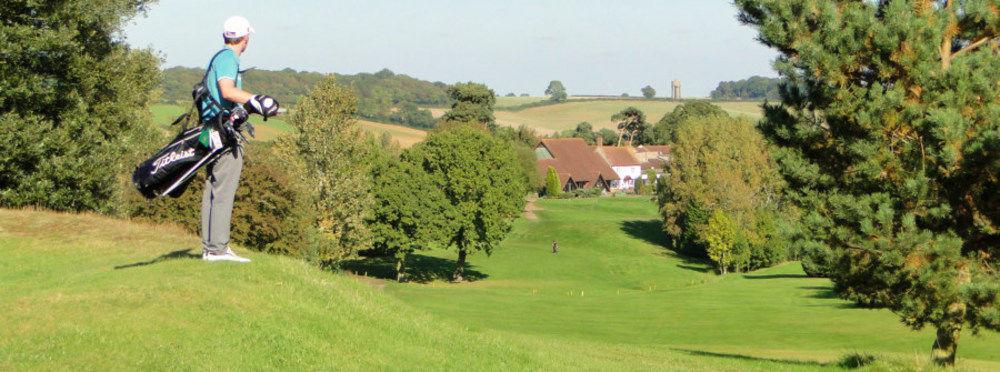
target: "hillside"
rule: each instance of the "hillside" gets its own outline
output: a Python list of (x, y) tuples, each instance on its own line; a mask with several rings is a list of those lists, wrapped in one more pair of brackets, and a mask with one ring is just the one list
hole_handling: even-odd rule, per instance
[(249, 253), (254, 262), (248, 265), (210, 264), (198, 260), (198, 239), (175, 227), (143, 225), (96, 216), (19, 210), (0, 210), (0, 299), (0, 357), (0, 370), (73, 368), (91, 370), (128, 369), (228, 370), (263, 369), (340, 369), (357, 370), (410, 368), (439, 370), (550, 369), (598, 369), (771, 370), (777, 366), (804, 368), (772, 361), (731, 359), (725, 356), (699, 355), (657, 347), (612, 344), (469, 329), (463, 320), (436, 317), (396, 299), (374, 286), (341, 274), (331, 274), (291, 258)]
[[(764, 271), (721, 278), (704, 272), (706, 266), (660, 249), (654, 209), (644, 198), (543, 201), (534, 220), (520, 219), (510, 237), (492, 257), (472, 256), (469, 274), (478, 281), (459, 285), (437, 282), (402, 284), (326, 272), (291, 258), (249, 252), (250, 265), (210, 264), (198, 260), (198, 239), (177, 227), (145, 225), (97, 216), (0, 209), (0, 324), (13, 325), (0, 328), (0, 369), (56, 369), (70, 365), (97, 370), (131, 367), (145, 369), (368, 369), (406, 366), (419, 369), (556, 369), (809, 370), (833, 366), (845, 353), (862, 352), (878, 355), (877, 369), (925, 366), (930, 331), (913, 332), (902, 327), (889, 312), (858, 309), (831, 296), (829, 281), (804, 277), (795, 263)], [(958, 367), (969, 370), (997, 370), (1000, 358), (994, 351), (1000, 337), (990, 334), (982, 337), (963, 336)], [(411, 259), (428, 272), (451, 269), (451, 252), (432, 252)], [(358, 273), (378, 274), (380, 267), (353, 263)], [(554, 255), (547, 250), (551, 239), (559, 240), (561, 251)]]

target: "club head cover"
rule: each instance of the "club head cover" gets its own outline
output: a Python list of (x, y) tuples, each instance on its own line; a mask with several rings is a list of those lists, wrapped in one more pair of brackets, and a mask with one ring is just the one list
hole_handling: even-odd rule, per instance
[(278, 101), (271, 97), (266, 95), (254, 95), (248, 102), (244, 104), (244, 107), (247, 111), (261, 115), (264, 119), (266, 121), (269, 117), (277, 115), (279, 109), (279, 105)]

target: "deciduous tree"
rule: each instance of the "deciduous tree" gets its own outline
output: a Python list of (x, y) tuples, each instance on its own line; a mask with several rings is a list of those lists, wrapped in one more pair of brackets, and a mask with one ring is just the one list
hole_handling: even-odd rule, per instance
[(430, 134), (424, 142), (418, 144), (403, 154), (403, 160), (420, 166), (429, 176), (433, 186), (443, 192), (446, 198), (449, 223), (445, 228), (448, 244), (459, 252), (454, 277), (454, 281), (462, 281), (468, 253), (478, 251), (491, 252), (510, 230), (512, 221), (522, 212), (526, 188), (516, 155), (509, 142), (495, 137), (484, 128), (473, 123), (451, 125)]
[(568, 96), (566, 89), (561, 81), (557, 80), (552, 80), (549, 84), (544, 93), (545, 95), (549, 96), (551, 101), (557, 102), (561, 102), (566, 100)]
[(652, 86), (648, 85), (641, 89), (641, 92), (645, 98), (650, 99), (654, 98), (656, 94), (656, 91)]

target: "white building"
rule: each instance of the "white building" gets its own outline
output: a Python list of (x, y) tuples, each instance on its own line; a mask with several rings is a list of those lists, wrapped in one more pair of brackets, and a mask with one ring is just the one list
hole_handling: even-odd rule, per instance
[(621, 147), (603, 146), (599, 140), (596, 150), (618, 176), (620, 180), (611, 182), (611, 189), (625, 191), (634, 189), (636, 180), (642, 178), (642, 162), (637, 159), (634, 153), (634, 149), (630, 147)]

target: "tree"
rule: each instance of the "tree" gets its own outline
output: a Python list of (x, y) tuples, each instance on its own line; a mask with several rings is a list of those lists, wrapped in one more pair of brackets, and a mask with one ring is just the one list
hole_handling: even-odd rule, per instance
[(914, 330), (932, 324), (938, 331), (932, 347), (935, 364), (953, 365), (961, 330), (1000, 330), (997, 300), (1000, 295), (1000, 192), (1000, 100), (1000, 85), (995, 84), (1000, 65), (997, 40), (1000, 18), (998, 1), (884, 1), (872, 2), (737, 0), (740, 21), (759, 29), (759, 41), (781, 53), (774, 65), (786, 82), (781, 87), (781, 104), (768, 105), (759, 129), (778, 147), (781, 171), (793, 191), (789, 196), (809, 214), (803, 219), (812, 242), (828, 247), (834, 256), (828, 271), (839, 294), (863, 304), (888, 307)]
[(373, 187), (374, 211), (366, 221), (374, 238), (373, 247), (381, 252), (392, 253), (396, 259), (397, 281), (404, 282), (406, 275), (405, 263), (408, 256), (416, 250), (422, 250), (434, 246), (448, 246), (450, 236), (447, 234), (449, 222), (453, 217), (454, 210), (450, 208), (444, 191), (436, 186), (430, 175), (421, 168), (420, 164), (395, 159), (381, 161), (373, 170)]
[(638, 139), (646, 128), (645, 115), (642, 111), (634, 107), (630, 106), (612, 116), (612, 121), (617, 122), (618, 134), (618, 138), (617, 145), (620, 146), (623, 139), (627, 138), (628, 141), (627, 146), (632, 146), (634, 140)]
[(595, 144), (595, 134), (593, 131), (592, 125), (588, 122), (580, 122), (576, 127), (571, 137), (584, 139), (587, 143), (591, 145)]
[[(603, 140), (602, 144), (607, 146), (610, 145), (615, 145), (618, 134), (613, 130), (609, 128), (602, 128), (596, 132), (596, 135), (601, 137)], [(595, 142), (596, 144), (596, 137)]]
[(640, 90), (645, 98), (650, 99), (654, 98), (656, 94), (656, 91), (652, 86), (648, 85), (644, 87)]
[(424, 142), (418, 144), (403, 154), (403, 161), (420, 165), (429, 176), (433, 186), (443, 192), (447, 200), (446, 208), (449, 218), (444, 233), (447, 237), (448, 245), (459, 251), (453, 280), (462, 281), (468, 253), (482, 250), (488, 255), (511, 229), (512, 222), (523, 210), (526, 189), (516, 155), (508, 142), (494, 137), (487, 131), (473, 124), (453, 124), (431, 133)]
[(707, 244), (707, 254), (710, 259), (715, 262), (720, 274), (726, 274), (729, 266), (733, 263), (733, 249), (736, 243), (738, 231), (735, 223), (721, 210), (715, 210), (709, 218), (703, 234)]
[(547, 170), (546, 181), (546, 185), (545, 190), (546, 196), (559, 196), (562, 192), (562, 187), (558, 176), (555, 167), (549, 166)]
[(448, 94), (454, 101), (450, 111), (448, 111), (441, 119), (446, 122), (469, 123), (478, 123), (491, 127), (495, 126), (493, 111), (496, 101), (495, 93), (485, 85), (479, 83), (470, 82), (466, 83), (458, 83), (448, 89)]
[(299, 175), (298, 183), (313, 192), (310, 206), (317, 214), (315, 224), (320, 232), (320, 239), (309, 259), (327, 265), (332, 265), (360, 248), (369, 246), (371, 236), (365, 222), (374, 207), (370, 192), (373, 143), (357, 140), (365, 137), (354, 116), (356, 100), (350, 89), (338, 84), (334, 76), (329, 76), (319, 82), (307, 96), (300, 98), (289, 120), (290, 124), (296, 128), (296, 135), (279, 139), (275, 145), (277, 154), (284, 157), (293, 174)]
[(552, 80), (549, 84), (544, 93), (545, 95), (550, 96), (550, 101), (557, 102), (561, 102), (565, 101), (568, 97), (566, 90), (562, 82), (557, 80)]
[(647, 143), (656, 144), (666, 144), (673, 140), (674, 133), (677, 127), (681, 122), (692, 118), (705, 117), (728, 117), (728, 115), (722, 108), (707, 101), (699, 100), (694, 101), (687, 101), (676, 107), (670, 112), (666, 114), (651, 128), (646, 137)]
[(515, 93), (510, 92), (505, 95), (505, 97), (516, 97)]
[(149, 1), (112, 0), (95, 3), (89, 1), (73, 0), (52, 4), (46, 2), (5, 1), (0, 4), (0, 120), (0, 207), (15, 207), (33, 205), (56, 210), (91, 211), (114, 214), (122, 213), (124, 193), (135, 192), (125, 180), (141, 157), (155, 151), (154, 146), (162, 141), (158, 132), (152, 125), (147, 108), (153, 90), (159, 82), (158, 61), (151, 51), (130, 49), (120, 36), (121, 27), (127, 21), (147, 8)]
[[(761, 229), (761, 221), (771, 215), (787, 215), (782, 200), (783, 183), (763, 137), (748, 119), (711, 116), (685, 120), (678, 126), (675, 140), (671, 145), (671, 159), (657, 188), (657, 200), (664, 219), (664, 229), (676, 250), (689, 254), (707, 256), (707, 240), (703, 232), (712, 212), (718, 210), (724, 213), (737, 224), (737, 229), (748, 236), (757, 238), (750, 247), (734, 246), (734, 250), (750, 251), (745, 254), (733, 252), (728, 262), (738, 268), (749, 268), (743, 257), (765, 248), (775, 237), (776, 232)], [(767, 265), (780, 261), (783, 256), (760, 262)]]
[(726, 81), (720, 82), (716, 88), (710, 93), (710, 97), (714, 100), (759, 100), (768, 99), (773, 100), (780, 99), (779, 92), (781, 79), (777, 78), (770, 78), (758, 76), (754, 76), (747, 79), (736, 81)]

